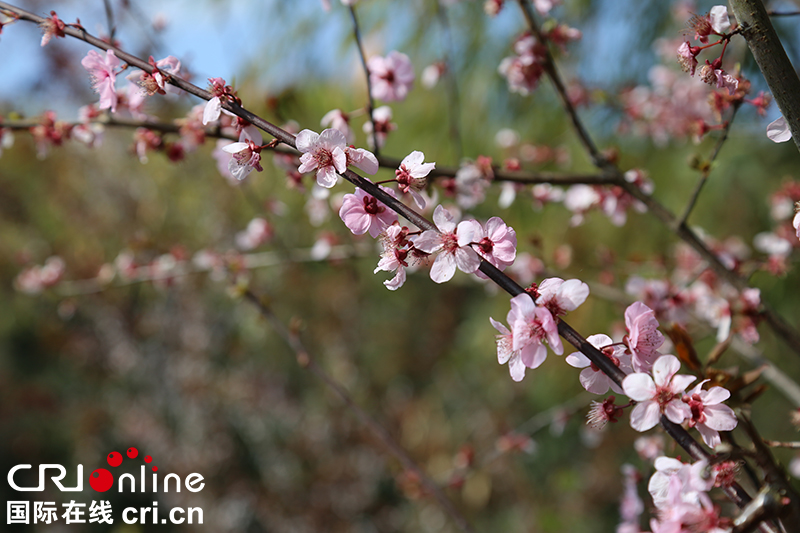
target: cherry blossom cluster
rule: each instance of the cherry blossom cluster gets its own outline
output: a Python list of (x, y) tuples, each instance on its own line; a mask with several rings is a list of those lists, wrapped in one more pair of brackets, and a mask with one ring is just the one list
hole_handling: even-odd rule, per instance
[[(701, 533), (718, 533), (731, 530), (734, 525), (733, 520), (722, 515), (722, 509), (718, 504), (714, 503), (708, 493), (713, 488), (730, 486), (736, 468), (734, 463), (729, 461), (711, 465), (705, 459), (692, 464), (682, 463), (680, 460), (660, 455), (654, 462), (655, 471), (649, 481), (647, 488), (656, 509), (656, 517), (651, 519), (650, 526), (653, 533), (668, 531), (691, 531)], [(635, 491), (635, 479), (631, 479), (630, 483), (626, 483), (626, 491), (623, 502), (629, 509), (617, 531), (621, 533), (641, 533), (638, 521), (644, 506)], [(633, 490), (628, 490), (628, 484), (633, 485)]]
[(38, 294), (46, 289), (55, 285), (61, 280), (65, 272), (65, 263), (61, 257), (56, 256), (52, 256), (47, 259), (43, 265), (33, 265), (26, 268), (19, 273), (15, 279), (14, 286), (18, 291), (30, 294)]
[(514, 54), (503, 59), (498, 67), (498, 71), (507, 81), (510, 91), (526, 96), (535, 90), (545, 70), (545, 64), (547, 60), (547, 42), (551, 42), (563, 49), (567, 43), (580, 39), (583, 35), (579, 30), (555, 23), (550, 23), (543, 30), (542, 37), (546, 42), (541, 42), (527, 31), (515, 40), (512, 46)]
[[(625, 289), (627, 293), (651, 307), (660, 319), (685, 327), (693, 320), (699, 318), (715, 329), (718, 342), (722, 342), (735, 332), (746, 342), (751, 344), (757, 342), (759, 338), (757, 327), (761, 319), (760, 310), (760, 289), (750, 288), (740, 291), (718, 277), (695, 251), (685, 244), (678, 244), (675, 250), (676, 267), (670, 279), (645, 279), (636, 275), (628, 279)], [(735, 271), (741, 270), (749, 253), (747, 246), (740, 239), (730, 239), (724, 242), (717, 242), (707, 238), (708, 244), (727, 267)]]
[(796, 206), (800, 198), (800, 184), (794, 181), (787, 181), (779, 190), (772, 194), (769, 201), (770, 205), (770, 213), (774, 226), (771, 230), (757, 234), (754, 238), (753, 245), (756, 250), (767, 255), (767, 259), (762, 268), (774, 275), (783, 275), (789, 271), (789, 257), (796, 248), (800, 248), (800, 218), (796, 213)]
[[(709, 380), (703, 381), (687, 392), (686, 387), (695, 380), (694, 376), (677, 374), (681, 364), (674, 355), (661, 355), (658, 350), (665, 340), (657, 329), (658, 323), (652, 310), (640, 302), (635, 302), (625, 311), (626, 335), (621, 343), (614, 343), (606, 335), (594, 335), (586, 339), (617, 366), (626, 375), (621, 388), (589, 361), (587, 357), (579, 352), (568, 356), (567, 362), (573, 366), (584, 369), (579, 379), (586, 390), (596, 394), (605, 394), (609, 388), (638, 402), (631, 413), (630, 425), (638, 431), (646, 431), (657, 425), (662, 415), (677, 424), (685, 423), (699, 431), (705, 443), (712, 448), (721, 443), (719, 431), (731, 431), (736, 425), (736, 419), (731, 408), (721, 403), (730, 397), (730, 392), (721, 387), (702, 388)], [(602, 402), (595, 402), (589, 417), (590, 423), (601, 425), (607, 422), (616, 422), (622, 408), (615, 405), (615, 397), (611, 396)]]
[[(694, 76), (698, 63), (696, 57), (704, 50), (722, 44), (722, 50), (719, 56), (712, 61), (706, 60), (706, 64), (700, 68), (699, 77), (704, 83), (728, 90), (729, 94), (733, 95), (738, 86), (738, 80), (724, 71), (722, 66), (725, 50), (729, 42), (731, 26), (726, 6), (718, 5), (712, 8), (708, 14), (702, 16), (696, 15), (689, 22), (690, 27), (695, 33), (695, 39), (700, 42), (703, 46), (691, 46), (688, 41), (684, 41), (680, 46), (677, 53), (679, 62), (683, 70)], [(721, 37), (721, 39), (709, 44), (709, 36)]]
[(497, 337), (497, 356), (500, 364), (508, 363), (510, 375), (514, 381), (521, 381), (525, 375), (526, 368), (535, 369), (545, 361), (547, 356), (545, 341), (557, 355), (563, 354), (563, 348), (557, 327), (558, 318), (575, 309), (585, 301), (589, 293), (589, 286), (577, 279), (565, 280), (559, 278), (549, 278), (511, 299), (511, 309), (507, 316), (508, 327), (490, 317), (490, 322), (500, 333)]

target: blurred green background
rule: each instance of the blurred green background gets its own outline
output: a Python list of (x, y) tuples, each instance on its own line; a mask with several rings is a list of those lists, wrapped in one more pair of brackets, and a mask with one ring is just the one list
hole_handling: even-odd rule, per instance
[[(397, 292), (386, 291), (369, 238), (353, 237), (334, 212), (322, 226), (314, 226), (305, 212), (309, 195), (287, 188), (285, 175), (266, 155), (264, 169), (236, 188), (220, 176), (210, 155), (213, 140), (175, 164), (156, 152), (142, 165), (132, 152), (132, 131), (107, 129), (99, 150), (72, 141), (39, 159), (32, 138), (21, 131), (0, 161), (0, 472), (19, 464), (59, 463), (69, 467), (99, 468), (108, 452), (135, 446), (166, 473), (201, 473), (207, 482), (202, 492), (159, 495), (160, 506), (200, 506), (206, 517), (198, 531), (455, 531), (455, 526), (338, 398), (307, 370), (251, 305), (232, 294), (228, 283), (203, 273), (180, 276), (167, 285), (116, 282), (91, 294), (69, 294), (79, 286), (66, 284), (33, 296), (14, 291), (14, 279), (22, 269), (56, 254), (66, 261), (65, 280), (89, 279), (126, 249), (142, 264), (167, 253), (228, 252), (253, 216), (267, 218), (275, 237), (255, 252), (273, 251), (280, 261), (248, 273), (251, 290), (268, 298), (277, 317), (297, 327), (312, 356), (408, 451), (479, 531), (612, 531), (618, 523), (624, 461), (650, 472), (631, 446), (637, 435), (624, 420), (600, 433), (588, 431), (583, 419), (592, 398), (577, 382), (577, 372), (555, 355), (517, 384), (496, 361), (494, 333), (487, 317), (505, 321), (508, 296), (463, 274), (439, 287), (421, 269)], [(278, 125), (290, 120), (319, 132), (321, 117), (331, 109), (358, 110), (366, 100), (363, 73), (358, 69), (348, 11), (335, 0), (328, 14), (316, 0), (297, 2), (208, 2), (181, 4), (111, 2), (122, 47), (143, 56), (178, 55), (203, 87), (205, 77), (222, 75), (234, 83), (246, 107)], [(566, 153), (564, 162), (526, 163), (528, 169), (576, 173), (593, 171), (546, 80), (529, 98), (511, 94), (496, 68), (524, 27), (517, 5), (509, 1), (496, 20), (485, 16), (480, 1), (464, 1), (440, 9), (435, 1), (391, 2), (362, 0), (357, 7), (369, 51), (384, 54), (395, 48), (411, 56), (418, 78), (426, 65), (447, 57), (458, 82), (464, 156), (490, 155), (499, 164), (508, 153), (493, 141), (499, 129), (514, 128), (523, 142)], [(584, 38), (558, 57), (565, 79), (583, 79), (595, 105), (580, 110), (601, 147), (619, 151), (621, 168), (644, 168), (655, 184), (656, 198), (680, 213), (699, 176), (690, 161), (708, 157), (716, 140), (713, 133), (698, 145), (683, 137), (660, 143), (625, 131), (620, 91), (647, 82), (650, 67), (661, 62), (653, 47), (658, 38), (677, 39), (683, 23), (672, 16), (679, 2), (568, 1), (553, 12), (559, 21), (584, 30)], [(583, 226), (570, 227), (570, 213), (559, 203), (535, 210), (526, 189), (509, 209), (496, 206), (500, 187), (491, 187), (486, 202), (468, 213), (479, 219), (499, 215), (518, 232), (520, 252), (532, 253), (553, 273), (603, 285), (567, 321), (585, 335), (620, 331), (626, 301), (618, 299), (629, 276), (667, 277), (675, 263), (676, 238), (650, 215), (631, 212), (625, 227), (616, 227), (600, 212), (589, 213)], [(770, 230), (769, 196), (796, 175), (798, 156), (792, 144), (774, 145), (765, 138), (763, 121), (747, 106), (741, 111), (690, 220), (720, 241), (735, 235), (750, 245), (755, 234)], [(21, 23), (4, 27), (0, 49), (6, 55), (0, 116), (33, 118), (49, 108), (74, 121), (77, 106), (97, 101), (80, 62), (89, 45), (59, 39), (40, 49), (38, 28)], [(448, 130), (448, 91), (444, 81), (428, 90), (418, 83), (405, 102), (392, 104), (397, 128), (382, 152), (400, 158), (417, 149), (441, 166), (458, 166), (458, 150)], [(793, 404), (772, 388), (754, 405), (754, 418), (767, 438), (790, 441), (795, 435), (787, 420)], [(795, 298), (800, 280), (792, 270), (784, 277), (756, 272), (752, 283), (793, 324), (799, 323)], [(85, 2), (28, 2), (26, 8), (42, 15), (54, 8), (68, 23), (77, 16), (91, 33), (108, 28), (101, 1)], [(800, 375), (799, 358), (762, 326), (759, 350), (792, 377)], [(312, 247), (322, 233), (353, 251), (350, 258), (293, 262), (293, 251)], [(147, 113), (164, 118), (182, 117), (198, 100), (150, 98)], [(753, 81), (755, 94), (764, 85), (739, 42), (729, 52)], [(712, 330), (695, 323), (689, 327), (702, 358), (714, 343)], [(508, 434), (528, 435), (533, 443), (527, 451), (503, 450)], [(86, 526), (86, 531), (148, 531), (116, 519), (113, 526)], [(722, 368), (751, 366), (731, 350), (720, 362)], [(152, 30), (152, 17), (165, 9), (166, 30)], [(366, 146), (361, 117), (353, 120), (358, 146)], [(148, 502), (114, 495), (114, 508)], [(798, 37), (782, 26), (792, 54)], [(2, 483), (5, 500), (23, 498)], [(464, 454), (475, 454), (471, 468), (460, 468)], [(333, 195), (351, 192), (351, 185), (339, 184)], [(375, 179), (391, 179), (392, 169), (382, 169)], [(65, 501), (49, 489), (41, 499)], [(97, 496), (86, 487), (83, 502)], [(287, 207), (275, 215), (275, 201)], [(702, 14), (712, 4), (692, 8)]]

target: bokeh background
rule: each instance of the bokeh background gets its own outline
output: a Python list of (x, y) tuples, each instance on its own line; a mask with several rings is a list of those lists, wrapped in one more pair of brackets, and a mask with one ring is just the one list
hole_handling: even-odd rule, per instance
[[(72, 141), (40, 158), (31, 137), (20, 131), (0, 162), (0, 472), (19, 464), (59, 463), (70, 469), (82, 463), (87, 472), (104, 465), (105, 454), (134, 446), (153, 457), (161, 473), (201, 473), (207, 482), (201, 493), (159, 494), (160, 508), (198, 506), (204, 509), (204, 525), (181, 526), (194, 531), (455, 531), (454, 524), (326, 385), (298, 364), (294, 353), (225, 278), (198, 272), (159, 283), (114, 281), (97, 292), (80, 283), (64, 283), (33, 296), (14, 289), (16, 276), (25, 268), (56, 254), (65, 260), (67, 282), (90, 279), (125, 251), (143, 265), (165, 254), (190, 258), (199, 250), (235, 251), (237, 236), (256, 215), (269, 221), (275, 236), (252, 253), (268, 253), (269, 265), (246, 273), (251, 290), (267, 299), (277, 317), (297, 330), (313, 357), (431, 476), (479, 531), (612, 531), (618, 522), (622, 463), (633, 463), (647, 479), (651, 471), (631, 447), (637, 435), (624, 421), (601, 432), (587, 430), (585, 416), (591, 396), (578, 385), (577, 372), (555, 355), (517, 384), (497, 362), (491, 317), (504, 321), (509, 296), (464, 274), (439, 287), (420, 269), (395, 293), (383, 287), (384, 273), (372, 274), (379, 256), (370, 239), (354, 237), (331, 210), (324, 221), (309, 218), (309, 194), (288, 187), (285, 173), (266, 157), (264, 169), (236, 188), (217, 173), (209, 142), (176, 163), (155, 152), (144, 165), (133, 152), (131, 130), (107, 129), (99, 149)], [(201, 87), (213, 75), (234, 83), (246, 107), (273, 122), (320, 130), (320, 118), (334, 107), (352, 112), (364, 106), (367, 91), (355, 48), (349, 12), (335, 0), (327, 13), (319, 1), (108, 1), (122, 48), (142, 57), (176, 55)], [(482, 1), (361, 1), (357, 8), (369, 56), (397, 49), (411, 56), (418, 79), (426, 65), (446, 59), (458, 84), (460, 130), (464, 157), (491, 156), (497, 163), (513, 153), (494, 142), (498, 130), (513, 128), (522, 142), (551, 157), (525, 162), (528, 169), (578, 173), (592, 170), (546, 80), (529, 98), (510, 93), (496, 68), (525, 26), (517, 5), (510, 1), (495, 19), (484, 15)], [(622, 168), (643, 168), (654, 182), (658, 199), (680, 213), (699, 176), (691, 162), (710, 155), (714, 135), (696, 144), (687, 135), (653, 139), (624, 115), (621, 93), (652, 82), (652, 67), (663, 64), (680, 76), (677, 63), (659, 54), (665, 40), (679, 39), (689, 12), (706, 13), (712, 2), (567, 1), (552, 12), (559, 21), (582, 30), (585, 37), (557, 56), (566, 79), (581, 81), (592, 104), (579, 110), (601, 146), (618, 150)], [(592, 282), (593, 295), (568, 321), (584, 334), (621, 332), (629, 276), (668, 277), (675, 264), (676, 237), (649, 215), (630, 212), (626, 226), (615, 227), (602, 212), (589, 213), (582, 226), (570, 226), (571, 214), (559, 202), (538, 208), (524, 189), (510, 208), (498, 208), (499, 187), (491, 187), (484, 203), (468, 211), (474, 217), (502, 216), (519, 234), (519, 250), (539, 259), (550, 273)], [(769, 196), (797, 175), (798, 154), (792, 144), (773, 145), (762, 132), (776, 111), (763, 118), (744, 107), (689, 221), (720, 241), (734, 236), (750, 246), (756, 233), (771, 230)], [(84, 43), (60, 38), (41, 48), (39, 28), (22, 22), (4, 27), (0, 44), (0, 115), (9, 119), (33, 117), (54, 109), (63, 120), (77, 120), (77, 107), (96, 101), (80, 60), (90, 48)], [(417, 149), (439, 165), (457, 166), (459, 151), (451, 134), (447, 83), (427, 89), (418, 83), (405, 102), (392, 104), (396, 128), (382, 152), (400, 158)], [(45, 16), (52, 8), (68, 23), (76, 18), (93, 34), (109, 34), (104, 1), (26, 1), (22, 7)], [(754, 419), (768, 438), (791, 441), (795, 434), (787, 419), (794, 404), (772, 387), (754, 404)], [(792, 269), (783, 277), (756, 271), (752, 283), (793, 324), (799, 323), (796, 299), (800, 278)], [(170, 531), (174, 526), (123, 525), (117, 508), (150, 504), (146, 497), (112, 494), (114, 526), (27, 526), (19, 531)], [(794, 378), (800, 376), (798, 357), (763, 327), (757, 350)], [(147, 113), (167, 119), (180, 117), (200, 101), (184, 96), (149, 99)], [(765, 86), (741, 42), (728, 51), (754, 83), (753, 95)], [(339, 245), (343, 258), (297, 260), (322, 239)], [(689, 325), (701, 359), (714, 344), (714, 330), (700, 323)], [(794, 18), (777, 22), (793, 59), (799, 50)], [(730, 350), (719, 366), (749, 369), (754, 364)], [(358, 147), (367, 145), (360, 116), (353, 121)], [(65, 494), (47, 490), (41, 499), (64, 501)], [(2, 482), (3, 500), (21, 499)], [(789, 2), (770, 2), (776, 9), (798, 7)], [(96, 496), (87, 487), (80, 497), (87, 502)], [(391, 179), (391, 170), (382, 169), (376, 179)], [(340, 183), (333, 198), (352, 189)], [(791, 453), (777, 453), (788, 464)]]

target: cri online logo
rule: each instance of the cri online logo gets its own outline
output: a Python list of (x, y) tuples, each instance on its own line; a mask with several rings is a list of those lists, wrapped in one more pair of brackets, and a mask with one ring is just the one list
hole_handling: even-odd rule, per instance
[[(106, 492), (113, 486), (114, 478), (110, 471), (104, 468), (98, 468), (91, 473), (89, 477), (89, 484), (96, 492)], [(116, 468), (122, 464), (123, 458), (119, 452), (115, 451), (108, 454), (107, 459), (109, 466)], [(128, 458), (133, 459), (137, 458), (139, 451), (134, 447), (130, 447), (126, 453)], [(144, 462), (148, 464), (152, 462), (152, 457), (148, 455), (144, 457)], [(157, 473), (158, 467), (154, 465), (151, 470)]]
[[(58, 470), (58, 474), (49, 476), (59, 490), (65, 492), (83, 491), (83, 464), (77, 464), (77, 485), (73, 487), (66, 487), (60, 482), (66, 475), (66, 468), (59, 464), (39, 464), (39, 484), (35, 487), (19, 487), (14, 480), (15, 473), (19, 470), (32, 468), (31, 464), (21, 464), (13, 467), (9, 472), (7, 478), (9, 485), (17, 491), (44, 491), (47, 470)], [(89, 483), (92, 489), (98, 492), (106, 492), (114, 486), (114, 476), (107, 468), (97, 468), (89, 476)], [(198, 492), (204, 488), (203, 475), (193, 473), (188, 475), (184, 481), (186, 489), (191, 492)], [(123, 493), (127, 485), (130, 492), (136, 492), (136, 479), (131, 473), (124, 473), (119, 478), (118, 491)], [(168, 493), (169, 481), (173, 479), (176, 492), (180, 492), (181, 486), (181, 480), (177, 474), (168, 474), (163, 481), (163, 491)], [(109, 466), (113, 468), (119, 467), (123, 461), (123, 455), (116, 451), (112, 451), (106, 458)], [(153, 472), (151, 490), (157, 493), (158, 483), (158, 467), (154, 465), (150, 467)], [(145, 492), (146, 480), (145, 465), (141, 465), (140, 474), (140, 492)], [(129, 459), (135, 459), (140, 455), (136, 447), (127, 448), (126, 454)], [(149, 465), (152, 461), (152, 456), (146, 455), (142, 460)]]

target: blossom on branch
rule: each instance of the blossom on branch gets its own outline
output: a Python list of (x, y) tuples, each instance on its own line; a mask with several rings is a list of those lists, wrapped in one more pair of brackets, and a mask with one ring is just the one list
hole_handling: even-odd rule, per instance
[(543, 343), (546, 341), (557, 355), (563, 354), (563, 347), (558, 332), (556, 322), (550, 312), (545, 308), (537, 305), (528, 293), (523, 293), (511, 298), (511, 311), (509, 315), (509, 321), (513, 334), (512, 350), (519, 352), (521, 360), (527, 368), (535, 368), (541, 365), (547, 357), (547, 350)]
[[(581, 384), (588, 392), (601, 395), (606, 393), (610, 387), (616, 393), (623, 394), (623, 390), (608, 376), (602, 371), (585, 355), (581, 352), (576, 352), (569, 355), (564, 359), (568, 364), (576, 368), (582, 368), (579, 378)], [(631, 372), (630, 361), (630, 355), (624, 353), (624, 348), (615, 346), (611, 338), (603, 334), (597, 334), (587, 337), (587, 341), (594, 346), (616, 366), (627, 374)]]
[(623, 343), (627, 346), (627, 350), (632, 356), (632, 367), (637, 372), (649, 372), (659, 354), (657, 350), (664, 342), (663, 334), (658, 330), (659, 324), (654, 311), (641, 302), (636, 301), (625, 310), (625, 321), (627, 333), (623, 339)]
[(337, 174), (345, 171), (347, 167), (347, 157), (345, 153), (346, 141), (345, 135), (339, 130), (328, 128), (319, 134), (307, 129), (301, 131), (296, 138), (297, 149), (303, 154), (300, 159), (301, 164), (298, 170), (301, 174), (316, 170), (316, 178), (319, 185), (326, 188), (332, 188), (336, 183), (338, 178)]
[(439, 252), (431, 269), (430, 275), (432, 280), (438, 283), (449, 281), (453, 276), (457, 268), (466, 273), (474, 273), (480, 265), (480, 259), (474, 250), (469, 246), (469, 242), (458, 233), (464, 226), (465, 222), (461, 222), (457, 227), (452, 214), (439, 204), (434, 211), (433, 219), (439, 231), (433, 230), (425, 230), (414, 242), (415, 248), (427, 253)]
[(681, 400), (686, 387), (697, 378), (690, 375), (676, 375), (680, 367), (680, 361), (673, 355), (663, 355), (656, 360), (653, 366), (651, 374), (640, 372), (628, 375), (623, 382), (623, 389), (626, 395), (639, 403), (632, 411), (630, 420), (631, 426), (638, 431), (646, 431), (658, 424), (661, 414), (666, 415), (669, 420), (677, 424), (692, 416), (691, 410), (688, 405)]
[[(513, 349), (513, 334), (506, 326), (490, 317), (490, 323), (500, 334), (496, 335), (497, 355), (499, 364), (509, 363), (509, 372), (513, 380), (519, 382), (524, 378), (526, 365), (522, 361), (519, 351)], [(507, 315), (510, 324), (514, 317), (511, 312)]]
[[(375, 198), (361, 189), (357, 189), (354, 194), (345, 194), (339, 213), (339, 216), (348, 228), (356, 235), (361, 235), (368, 232), (374, 239), (398, 220), (397, 214)], [(394, 190), (383, 187), (379, 187), (388, 194), (394, 197)]]
[(536, 299), (536, 304), (545, 307), (556, 318), (576, 309), (585, 301), (589, 294), (589, 288), (587, 284), (577, 279), (565, 280), (555, 277), (543, 280), (537, 289), (539, 295)]
[(45, 18), (40, 24), (43, 34), (41, 41), (41, 46), (43, 47), (48, 44), (52, 37), (57, 37), (64, 38), (65, 34), (64, 30), (66, 25), (63, 21), (59, 19), (55, 11), (50, 11), (50, 18)]
[[(384, 145), (389, 132), (397, 129), (397, 124), (391, 122), (393, 115), (390, 106), (381, 106), (373, 110), (372, 116), (374, 120), (365, 122), (362, 127), (363, 132), (367, 135), (367, 141), (370, 148), (374, 149), (375, 136), (377, 138), (377, 143), (379, 148)], [(373, 135), (373, 128), (375, 129), (377, 135)]]
[(424, 153), (420, 151), (414, 151), (403, 159), (399, 167), (395, 172), (395, 180), (398, 184), (398, 188), (402, 193), (411, 195), (420, 210), (425, 208), (425, 201), (419, 192), (425, 188), (427, 180), (425, 178), (435, 167), (435, 162), (423, 163), (424, 159)]
[(689, 427), (696, 427), (707, 446), (713, 448), (722, 443), (718, 431), (731, 431), (737, 426), (737, 419), (732, 409), (721, 403), (730, 397), (730, 392), (722, 387), (716, 386), (704, 391), (702, 387), (708, 380), (704, 380), (683, 396), (682, 401), (688, 405), (691, 411), (691, 417), (689, 421)]
[(390, 280), (384, 281), (384, 285), (391, 290), (395, 290), (402, 286), (406, 279), (405, 267), (409, 266), (406, 261), (409, 251), (408, 228), (393, 224), (387, 228), (385, 232), (380, 235), (380, 239), (384, 249), (382, 256), (374, 272), (383, 271), (396, 271), (395, 277)]
[(140, 87), (146, 96), (151, 96), (157, 93), (162, 95), (168, 92), (177, 93), (179, 90), (168, 83), (170, 77), (179, 75), (181, 64), (179, 60), (173, 56), (169, 56), (156, 62), (151, 55), (149, 61), (154, 72), (150, 73), (140, 70), (135, 70), (125, 78), (127, 79)]
[(412, 87), (415, 77), (413, 66), (408, 56), (396, 51), (392, 51), (386, 57), (374, 56), (367, 61), (367, 65), (371, 87), (371, 95), (375, 100), (392, 101), (403, 101)]
[(339, 109), (333, 109), (324, 115), (320, 122), (321, 126), (325, 127), (329, 126), (334, 129), (341, 131), (345, 135), (347, 144), (354, 142), (355, 136), (349, 124), (349, 116)]
[[(514, 229), (506, 225), (500, 217), (491, 217), (484, 227), (476, 220), (465, 221), (463, 228), (458, 228), (463, 239), (470, 242), (474, 250), (484, 259), (502, 271), (514, 262), (516, 255), (517, 238)], [(484, 279), (488, 279), (482, 272), (476, 271), (477, 275)]]
[(82, 66), (88, 71), (91, 77), (94, 90), (100, 94), (99, 109), (110, 109), (112, 113), (116, 111), (116, 107), (118, 102), (118, 98), (115, 87), (117, 70), (121, 65), (121, 61), (116, 56), (113, 50), (109, 49), (104, 56), (91, 49), (81, 61)]

